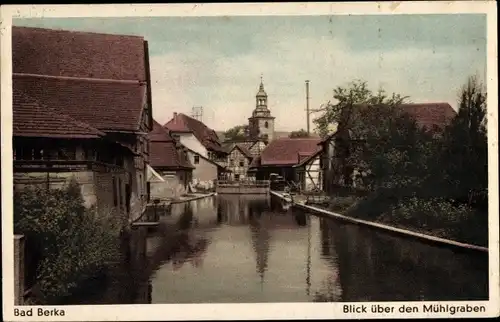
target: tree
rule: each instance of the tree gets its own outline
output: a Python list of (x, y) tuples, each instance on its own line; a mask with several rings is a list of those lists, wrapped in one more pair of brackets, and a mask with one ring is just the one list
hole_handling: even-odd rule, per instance
[(380, 105), (385, 104), (391, 106), (399, 105), (404, 102), (407, 98), (395, 93), (388, 97), (382, 88), (376, 94), (369, 89), (366, 81), (356, 80), (344, 87), (340, 86), (334, 89), (334, 95), (332, 100), (323, 105), (320, 109), (323, 113), (321, 116), (313, 120), (321, 137), (328, 135), (331, 127), (336, 128), (341, 124), (345, 127), (355, 126), (360, 117), (355, 112), (359, 111), (358, 107), (361, 105)]
[(297, 131), (293, 131), (289, 134), (289, 138), (306, 138), (310, 136), (305, 129), (301, 129)]
[(248, 125), (238, 125), (232, 128), (231, 128), (224, 132), (225, 141), (226, 140), (242, 140), (247, 138), (248, 136)]
[(355, 169), (359, 174), (360, 179), (367, 185), (382, 185), (387, 176), (396, 175), (393, 171), (409, 157), (409, 151), (399, 151), (404, 147), (408, 147), (410, 139), (415, 136), (412, 132), (416, 127), (409, 118), (401, 113), (397, 107), (407, 98), (397, 94), (387, 95), (382, 89), (375, 93), (370, 90), (365, 81), (355, 81), (350, 83), (345, 87), (340, 86), (335, 89), (333, 99), (337, 103), (328, 102), (322, 107), (323, 114), (314, 121), (321, 136), (324, 137), (330, 133), (330, 127), (336, 128), (336, 168), (335, 179), (336, 183), (349, 186)]
[(449, 183), (447, 189), (455, 198), (463, 200), (472, 205), (479, 195), (483, 195), (483, 202), (486, 200), (488, 183), (488, 168), (487, 123), (487, 95), (483, 86), (476, 77), (470, 77), (460, 93), (458, 114), (445, 132), (443, 145), (444, 145), (442, 160), (441, 164), (446, 165), (445, 172), (445, 181)]

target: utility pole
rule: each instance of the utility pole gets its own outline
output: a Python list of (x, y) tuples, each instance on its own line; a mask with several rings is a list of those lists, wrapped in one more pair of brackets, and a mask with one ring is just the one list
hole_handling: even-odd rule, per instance
[(307, 122), (307, 131), (308, 137), (310, 134), (310, 118), (309, 101), (309, 80), (307, 80), (305, 81), (306, 85), (306, 104)]

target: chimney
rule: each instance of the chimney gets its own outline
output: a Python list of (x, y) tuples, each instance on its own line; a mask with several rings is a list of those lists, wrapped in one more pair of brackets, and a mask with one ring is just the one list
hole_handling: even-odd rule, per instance
[(173, 118), (175, 119), (176, 118), (178, 113), (176, 112), (173, 113)]

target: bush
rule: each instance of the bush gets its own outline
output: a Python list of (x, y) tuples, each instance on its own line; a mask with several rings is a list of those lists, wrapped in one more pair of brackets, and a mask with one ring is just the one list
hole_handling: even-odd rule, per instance
[(333, 211), (344, 211), (355, 204), (360, 198), (356, 196), (349, 196), (345, 197), (336, 196), (332, 197), (329, 203), (329, 209)]
[(16, 233), (25, 235), (30, 245), (34, 245), (37, 249), (27, 249), (27, 252), (34, 251), (38, 253), (39, 257), (36, 273), (36, 284), (34, 288), (34, 294), (38, 303), (42, 304), (50, 304), (65, 296), (71, 295), (84, 281), (95, 276), (106, 267), (109, 263), (118, 259), (119, 249), (119, 241), (118, 236), (120, 231), (119, 220), (114, 220), (103, 214), (98, 215), (95, 208), (88, 209), (84, 207), (79, 185), (73, 179), (69, 185), (61, 189), (27, 188), (21, 191), (16, 191), (14, 198), (14, 229)]
[(471, 208), (464, 205), (455, 205), (451, 202), (441, 198), (420, 199), (415, 197), (411, 197), (403, 200), (398, 204), (391, 207), (391, 210), (386, 212), (379, 216), (378, 221), (393, 224), (439, 237), (475, 244), (487, 245), (487, 228), (484, 232), (482, 227), (487, 227), (487, 222), (482, 225), (481, 221), (487, 220), (487, 216), (483, 215)]

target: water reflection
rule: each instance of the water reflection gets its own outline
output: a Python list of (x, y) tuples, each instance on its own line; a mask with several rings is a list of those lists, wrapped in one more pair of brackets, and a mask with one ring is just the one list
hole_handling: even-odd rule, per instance
[(203, 199), (188, 203), (173, 205), (171, 215), (162, 217), (160, 227), (145, 238), (144, 233), (137, 232), (131, 239), (127, 264), (114, 272), (112, 285), (97, 298), (93, 298), (94, 303), (171, 303), (304, 302), (428, 300), (487, 299), (487, 259), (470, 254), (459, 254), (449, 250), (326, 219), (308, 215), (298, 210), (283, 211), (282, 205), (262, 196), (221, 195), (214, 198)]
[(488, 265), (487, 258), (483, 254), (457, 253), (449, 249), (433, 246), (412, 240), (401, 238), (354, 225), (342, 224), (326, 219), (319, 219), (323, 238), (322, 247), (322, 257), (333, 267), (338, 267), (339, 270), (343, 301), (382, 301), (411, 300), (484, 300), (488, 298)]

